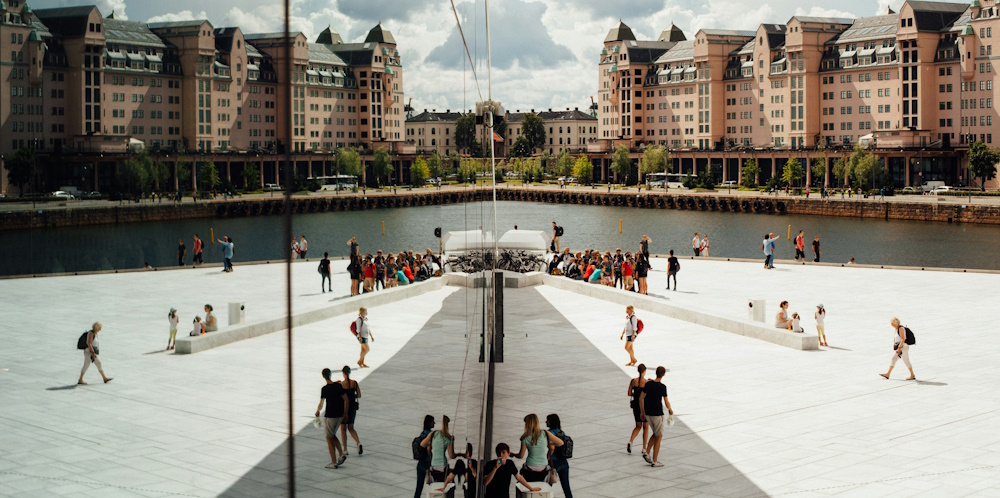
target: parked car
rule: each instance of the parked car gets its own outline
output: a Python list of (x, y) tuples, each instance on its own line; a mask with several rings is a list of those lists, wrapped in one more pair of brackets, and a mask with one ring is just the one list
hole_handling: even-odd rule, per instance
[(921, 188), (924, 193), (928, 193), (932, 192), (935, 188), (945, 186), (945, 183), (942, 181), (925, 181), (921, 186)]
[(62, 190), (52, 192), (51, 196), (58, 199), (71, 200), (75, 199), (74, 195)]
[(720, 187), (726, 188), (733, 187), (737, 187), (738, 185), (739, 184), (735, 181), (734, 180), (730, 180), (723, 182)]
[(558, 180), (564, 184), (569, 184), (578, 183), (578, 179), (572, 176), (562, 176), (564, 177), (559, 177)]
[(911, 186), (907, 186), (902, 189), (903, 192), (916, 192), (920, 191), (916, 188)]
[(937, 195), (943, 193), (952, 191), (954, 189), (951, 187), (942, 185), (935, 188), (929, 192), (933, 195)]
[(268, 183), (269, 184), (265, 184), (265, 189), (263, 190), (270, 191), (276, 191), (283, 190), (278, 184)]
[(97, 191), (92, 191), (90, 192), (86, 192), (81, 195), (81, 199), (101, 199), (102, 197), (101, 193)]

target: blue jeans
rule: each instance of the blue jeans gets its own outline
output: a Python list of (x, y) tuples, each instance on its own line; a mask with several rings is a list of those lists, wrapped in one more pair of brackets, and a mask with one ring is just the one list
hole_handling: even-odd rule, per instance
[(417, 483), (414, 498), (421, 498), (424, 485), (425, 484), (426, 474), (429, 468), (429, 467), (423, 464), (418, 464), (417, 469)]
[(556, 471), (559, 477), (559, 481), (566, 498), (572, 498), (572, 493), (569, 482), (569, 467), (568, 462), (564, 459), (559, 459), (557, 460), (553, 460), (552, 464)]

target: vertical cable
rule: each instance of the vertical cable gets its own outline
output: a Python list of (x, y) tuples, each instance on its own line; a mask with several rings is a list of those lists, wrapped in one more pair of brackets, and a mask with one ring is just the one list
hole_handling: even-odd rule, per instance
[[(292, 43), (290, 32), (290, 0), (284, 0), (284, 46), (286, 93), (287, 107), (282, 118), (285, 122), (285, 191), (284, 202), (285, 222), (284, 226), (285, 242), (292, 237), (292, 170), (294, 166), (291, 161), (292, 133), (293, 84), (292, 79), (293, 72)], [(294, 497), (296, 493), (295, 476), (295, 453), (293, 415), (293, 353), (292, 342), (293, 334), (292, 311), (292, 257), (291, 246), (285, 243), (286, 263), (286, 297), (287, 355), (287, 397), (288, 449), (288, 484), (289, 496)]]

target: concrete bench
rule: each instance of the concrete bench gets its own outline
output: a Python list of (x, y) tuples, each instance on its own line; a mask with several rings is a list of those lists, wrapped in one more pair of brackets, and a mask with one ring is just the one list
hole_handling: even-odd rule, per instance
[(553, 488), (550, 484), (543, 482), (529, 482), (530, 486), (541, 488), (541, 490), (535, 492), (531, 491), (519, 482), (515, 485), (516, 491), (516, 498), (553, 498), (554, 495)]
[(566, 278), (542, 274), (542, 280), (545, 285), (614, 303), (633, 306), (672, 318), (748, 337), (799, 350), (819, 350), (818, 338), (815, 334), (794, 333), (787, 330), (770, 327), (765, 324), (726, 317), (698, 310), (683, 308), (663, 300), (604, 286), (596, 286)]

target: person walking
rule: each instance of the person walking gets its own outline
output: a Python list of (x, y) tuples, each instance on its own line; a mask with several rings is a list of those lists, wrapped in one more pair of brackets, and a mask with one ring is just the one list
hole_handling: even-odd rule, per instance
[(562, 229), (553, 220), (552, 225), (552, 240), (551, 244), (554, 252), (556, 253), (560, 252), (559, 239), (562, 233)]
[(550, 460), (551, 467), (555, 470), (566, 498), (572, 498), (572, 493), (569, 481), (569, 465), (564, 453), (560, 448), (566, 449), (566, 436), (561, 427), (561, 422), (558, 414), (553, 413), (546, 416), (546, 424), (551, 434), (563, 441), (563, 445), (555, 447), (552, 446), (550, 440), (550, 451), (551, 455)]
[[(327, 444), (331, 459), (331, 463), (326, 465), (325, 468), (336, 469), (345, 462), (347, 457), (337, 437), (340, 425), (346, 421), (349, 405), (349, 399), (341, 383), (332, 381), (331, 376), (332, 372), (328, 367), (321, 371), (326, 383), (321, 390), (321, 398), (314, 416), (319, 417), (325, 401), (326, 409), (324, 416), (324, 426)], [(341, 457), (336, 457), (339, 452)]]
[(814, 256), (814, 262), (820, 262), (821, 251), (820, 244), (820, 240), (819, 235), (816, 235), (812, 243), (812, 247)]
[(819, 341), (821, 346), (828, 346), (825, 335), (825, 326), (824, 324), (826, 312), (824, 307), (821, 303), (817, 307), (817, 311), (815, 312), (814, 317), (816, 321), (817, 331), (819, 337)]
[(84, 380), (84, 376), (91, 363), (95, 364), (105, 384), (110, 382), (114, 379), (106, 376), (99, 358), (100, 353), (98, 339), (98, 334), (102, 329), (102, 324), (99, 322), (95, 322), (86, 334), (85, 342), (86, 346), (83, 350), (84, 356), (84, 363), (78, 381), (77, 385), (88, 385)]
[(291, 254), (291, 259), (298, 259), (300, 256), (300, 250), (298, 242), (293, 236), (291, 240), (291, 246), (290, 244)]
[(170, 308), (168, 315), (169, 329), (169, 333), (168, 344), (165, 350), (172, 350), (175, 346), (175, 342), (179, 320), (179, 316), (175, 308)]
[(891, 325), (895, 330), (893, 353), (888, 371), (883, 374), (878, 374), (883, 378), (888, 379), (898, 359), (902, 359), (909, 371), (910, 375), (906, 380), (916, 380), (916, 378), (908, 355), (909, 345), (907, 342), (907, 328), (901, 325), (899, 319), (894, 317), (891, 321)]
[(375, 341), (368, 324), (367, 310), (364, 306), (359, 309), (359, 315), (356, 321), (355, 329), (357, 333), (357, 337), (360, 344), (360, 357), (357, 363), (362, 369), (370, 367), (364, 361), (366, 356), (370, 349), (369, 343)]
[(222, 236), (224, 237), (217, 241), (222, 244), (224, 261), (224, 267), (223, 272), (233, 272), (232, 260), (234, 253), (234, 244), (230, 240), (228, 236)]
[(640, 241), (641, 252), (648, 261), (650, 257), (649, 244), (653, 242), (648, 236), (649, 235), (644, 234), (641, 243)]
[(647, 381), (645, 377), (646, 367), (644, 364), (639, 364), (637, 368), (638, 372), (638, 377), (630, 380), (627, 389), (627, 394), (630, 398), (630, 407), (632, 410), (635, 426), (626, 447), (627, 453), (632, 453), (632, 443), (641, 430), (642, 434), (642, 452), (645, 457), (645, 449), (648, 439), (648, 423), (640, 406), (640, 398)]
[(626, 318), (627, 322), (620, 337), (620, 340), (627, 335), (625, 346), (625, 349), (628, 353), (630, 357), (630, 362), (625, 365), (628, 366), (634, 366), (637, 362), (637, 361), (634, 355), (633, 347), (638, 328), (638, 320), (634, 313), (634, 309), (632, 305), (628, 305), (626, 308), (627, 316)]
[(198, 234), (194, 234), (193, 251), (193, 261), (192, 259), (193, 266), (197, 266), (199, 264), (203, 264), (203, 241), (199, 238)]
[(348, 268), (351, 280), (351, 295), (354, 296), (361, 294), (359, 290), (362, 271), (359, 250), (359, 246), (356, 240), (356, 237), (353, 237), (346, 242), (350, 247), (350, 258)]
[(646, 295), (648, 290), (647, 282), (648, 272), (651, 267), (649, 261), (644, 254), (641, 253), (636, 256), (633, 270), (638, 286), (638, 293)]
[(692, 241), (692, 249), (696, 257), (700, 255), (700, 246), (701, 248), (698, 232), (695, 232)]
[(677, 283), (676, 276), (679, 271), (680, 267), (679, 260), (675, 256), (673, 250), (670, 250), (668, 259), (667, 290), (670, 290), (670, 282), (672, 278), (674, 285), (674, 290), (677, 291)]
[(184, 260), (186, 253), (186, 246), (183, 239), (179, 239), (178, 246), (178, 266), (185, 266)]
[(347, 440), (348, 431), (355, 441), (358, 447), (358, 456), (363, 455), (363, 448), (358, 435), (354, 428), (357, 411), (359, 407), (358, 399), (361, 397), (361, 391), (358, 382), (350, 379), (351, 368), (345, 365), (342, 370), (343, 378), (341, 382), (348, 399), (348, 403), (347, 414), (341, 427), (341, 439), (343, 442), (343, 451), (346, 456), (348, 453)]
[(707, 233), (702, 238), (700, 245), (700, 256), (709, 257), (710, 253), (709, 242)]
[(658, 456), (665, 423), (664, 418), (663, 407), (664, 403), (671, 418), (674, 413), (668, 398), (666, 386), (661, 382), (666, 371), (665, 367), (659, 366), (656, 370), (656, 379), (646, 383), (640, 398), (640, 404), (650, 425), (652, 432), (645, 449), (648, 461), (652, 467), (664, 467), (663, 463), (658, 460)]
[(795, 250), (796, 248), (795, 260), (797, 261), (801, 260), (804, 265), (806, 257), (804, 253), (804, 233), (801, 229), (795, 239)]
[(321, 289), (323, 293), (328, 291), (332, 292), (332, 284), (330, 262), (328, 252), (324, 252), (324, 256), (321, 260), (319, 264), (318, 270), (321, 275)]
[(417, 483), (414, 498), (422, 498), (422, 491), (427, 478), (427, 474), (431, 465), (431, 457), (429, 452), (423, 444), (423, 442), (432, 432), (434, 425), (434, 417), (428, 414), (424, 416), (423, 429), (417, 439), (420, 441), (418, 449), (419, 457), (417, 460)]
[(774, 269), (774, 261), (775, 241), (777, 238), (774, 233), (770, 233), (765, 236), (763, 243), (763, 248), (765, 256), (765, 269)]
[(307, 259), (308, 242), (303, 234), (301, 236), (299, 246), (299, 251), (300, 259)]

